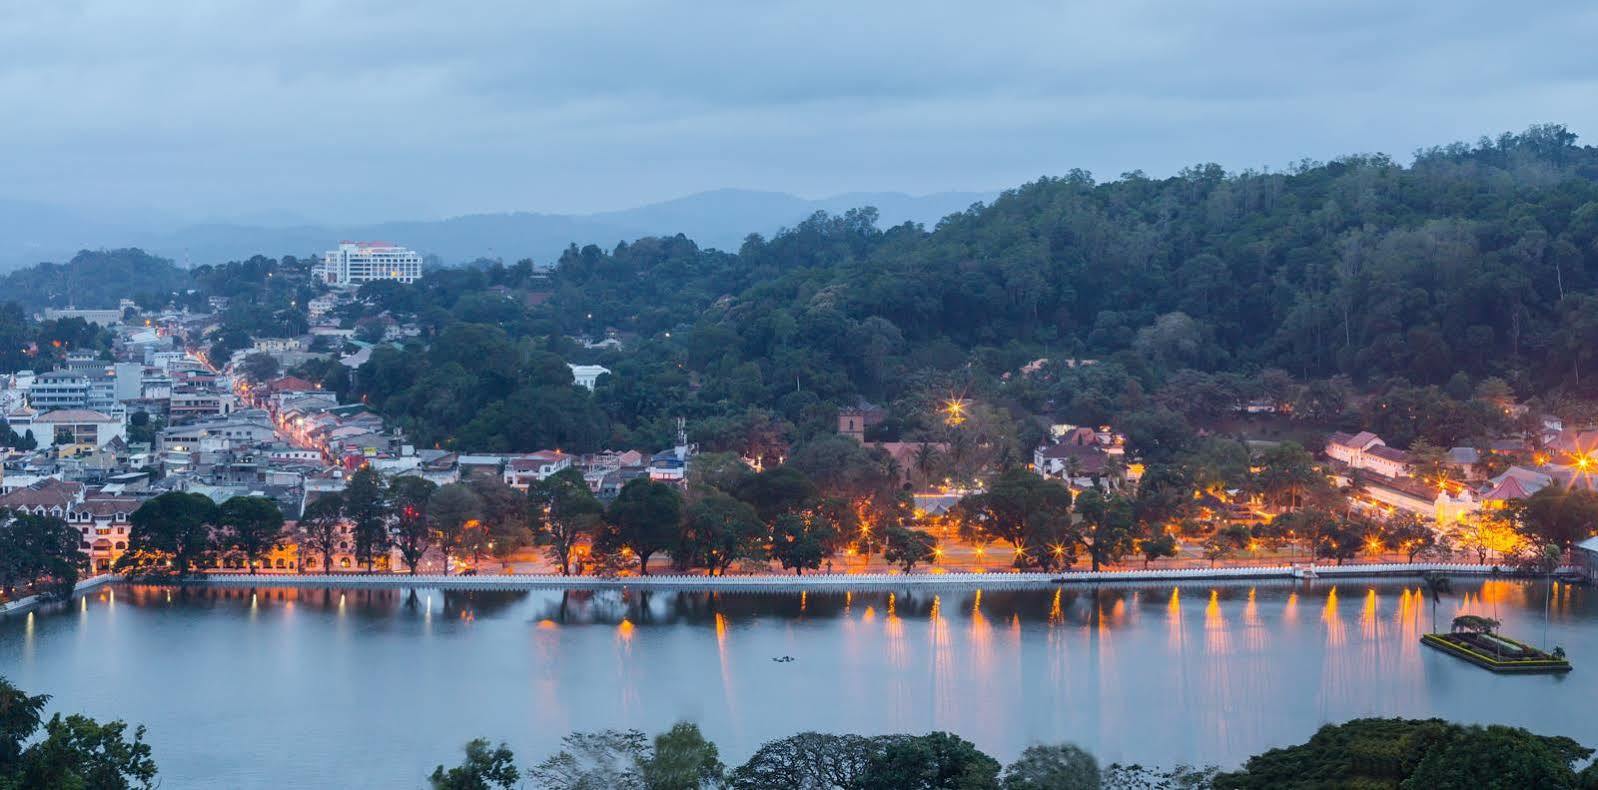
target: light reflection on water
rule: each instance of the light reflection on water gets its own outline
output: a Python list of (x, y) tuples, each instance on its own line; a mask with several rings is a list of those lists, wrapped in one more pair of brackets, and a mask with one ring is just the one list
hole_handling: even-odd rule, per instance
[[(1271, 746), (1305, 739), (1320, 723), (1367, 715), (1437, 716), (1473, 721), (1479, 714), (1598, 745), (1598, 722), (1582, 708), (1598, 689), (1584, 656), (1598, 656), (1598, 610), (1590, 590), (1560, 585), (1549, 595), (1549, 640), (1568, 649), (1579, 668), (1568, 677), (1498, 677), (1418, 646), (1419, 635), (1432, 627), (1432, 601), (1412, 582), (1341, 583), (960, 590), (784, 594), (647, 591), (456, 592), (436, 590), (114, 587), (51, 610), (0, 620), (0, 671), (26, 690), (56, 695), (51, 708), (146, 723), (168, 786), (279, 786), (416, 785), (435, 763), (456, 760), (459, 744), (477, 735), (507, 740), (527, 762), (548, 753), (569, 730), (627, 726), (657, 732), (681, 717), (699, 722), (733, 762), (763, 741), (805, 729), (864, 732), (955, 730), (1006, 760), (1032, 741), (1076, 740), (1107, 761), (1230, 763)], [(1440, 626), (1460, 612), (1497, 617), (1512, 636), (1541, 642), (1546, 587), (1521, 582), (1459, 580), (1435, 613)]]

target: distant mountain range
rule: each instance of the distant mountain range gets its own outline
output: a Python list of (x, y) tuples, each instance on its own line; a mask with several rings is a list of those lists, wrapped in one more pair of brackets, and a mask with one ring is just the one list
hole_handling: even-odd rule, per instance
[(0, 271), (47, 261), (67, 261), (80, 249), (137, 247), (158, 256), (195, 265), (241, 259), (257, 254), (272, 256), (317, 254), (342, 239), (383, 240), (408, 246), (449, 265), (481, 258), (500, 258), (509, 263), (527, 257), (541, 264), (551, 264), (570, 243), (606, 246), (646, 236), (684, 234), (704, 247), (736, 250), (748, 233), (770, 234), (797, 223), (816, 211), (836, 213), (864, 206), (877, 207), (883, 228), (912, 220), (930, 226), (947, 215), (993, 199), (996, 193), (954, 192), (915, 196), (898, 193), (848, 193), (814, 201), (783, 193), (724, 188), (625, 210), (583, 215), (525, 213), (478, 214), (433, 221), (398, 221), (361, 225), (256, 224), (243, 222), (178, 225), (158, 218), (111, 217), (27, 202), (0, 200)]

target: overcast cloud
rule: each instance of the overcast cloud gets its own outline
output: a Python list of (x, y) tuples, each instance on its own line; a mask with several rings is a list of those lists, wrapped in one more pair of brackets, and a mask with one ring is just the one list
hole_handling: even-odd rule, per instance
[(1160, 176), (1194, 162), (1217, 161), (1232, 169), (1282, 166), (1299, 158), (1384, 150), (1406, 160), (1414, 148), (1553, 120), (1598, 138), (1598, 5), (1586, 0), (1544, 3), (1238, 0), (1234, 2), (831, 2), (586, 0), (582, 2), (291, 2), (9, 0), (0, 8), (0, 197), (86, 207), (156, 211), (193, 219), (285, 212), (325, 222), (437, 217), (484, 211), (582, 212), (627, 207), (721, 186), (770, 189), (814, 197), (849, 191), (986, 190), (1081, 166), (1105, 180), (1135, 167)]

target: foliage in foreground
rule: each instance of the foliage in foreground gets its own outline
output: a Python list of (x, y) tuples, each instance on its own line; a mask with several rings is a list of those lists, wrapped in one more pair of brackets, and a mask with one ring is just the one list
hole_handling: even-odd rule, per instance
[(1572, 766), (1590, 757), (1594, 751), (1566, 737), (1540, 736), (1516, 727), (1460, 725), (1438, 719), (1418, 720), (1371, 718), (1324, 726), (1305, 744), (1270, 750), (1249, 759), (1239, 771), (1218, 775), (1213, 786), (1226, 790), (1258, 790), (1286, 788), (1391, 788), (1402, 790), (1430, 790), (1436, 788), (1549, 788), (1598, 788), (1598, 771), (1591, 766), (1579, 773)]
[(131, 740), (126, 735), (129, 726), (119, 720), (104, 724), (82, 715), (55, 715), (45, 722), (41, 716), (49, 695), (28, 695), (0, 676), (0, 790), (21, 790), (35, 788), (92, 788), (96, 790), (152, 789), (157, 772), (149, 744), (143, 743), (144, 727), (134, 727)]
[[(1235, 772), (1220, 773), (1213, 767), (1179, 766), (1171, 770), (1115, 764), (1101, 768), (1092, 754), (1072, 744), (1032, 745), (1007, 767), (951, 733), (870, 736), (806, 732), (765, 743), (744, 764), (729, 769), (721, 763), (717, 749), (693, 724), (679, 723), (650, 742), (639, 730), (574, 733), (564, 738), (562, 750), (525, 772), (533, 787), (548, 790), (692, 790), (715, 788), (731, 790), (1224, 790), (1342, 788), (1409, 790), (1475, 790), (1479, 788), (1546, 788), (1550, 790), (1598, 788), (1598, 765), (1577, 772), (1574, 767), (1594, 753), (1569, 738), (1536, 735), (1518, 727), (1457, 725), (1438, 719), (1357, 719), (1321, 728), (1308, 742), (1257, 754)], [(430, 777), (434, 790), (487, 790), (518, 787), (521, 775), (503, 743), (493, 752), (481, 738), (467, 745), (467, 761), (452, 770), (439, 766)]]

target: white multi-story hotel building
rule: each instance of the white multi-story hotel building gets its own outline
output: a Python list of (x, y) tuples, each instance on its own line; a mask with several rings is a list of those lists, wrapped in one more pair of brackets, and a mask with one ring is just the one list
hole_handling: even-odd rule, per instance
[(382, 280), (392, 280), (408, 284), (421, 277), (421, 256), (413, 250), (383, 242), (360, 242), (342, 241), (338, 249), (325, 252), (315, 275), (325, 283), (337, 286), (347, 286)]

